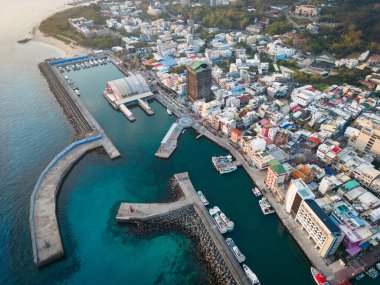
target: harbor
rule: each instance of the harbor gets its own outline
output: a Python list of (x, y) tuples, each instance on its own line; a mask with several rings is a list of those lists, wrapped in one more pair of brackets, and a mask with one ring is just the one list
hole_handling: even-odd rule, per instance
[[(125, 122), (126, 121), (124, 117), (120, 118), (117, 112), (115, 112), (106, 105), (108, 104), (104, 104), (104, 100), (101, 96), (97, 95), (99, 99), (94, 100), (94, 95), (89, 96), (90, 94), (81, 81), (78, 76), (78, 78), (74, 78), (80, 88), (82, 92), (81, 96), (81, 100), (84, 100), (84, 103), (91, 108), (92, 112), (96, 113), (97, 119), (101, 121), (103, 126), (107, 129), (107, 133), (112, 134), (111, 138), (117, 138), (118, 145), (125, 145), (125, 138), (117, 135), (120, 131), (119, 132), (120, 128), (115, 125), (116, 124), (110, 125), (104, 124), (104, 122), (110, 120), (103, 120), (103, 116), (109, 116), (115, 118), (117, 118), (117, 122), (121, 123), (123, 118)], [(238, 229), (240, 230), (233, 233), (234, 237), (234, 241), (236, 241), (239, 245), (239, 249), (242, 244), (242, 251), (245, 252), (249, 260), (251, 261), (250, 256), (256, 256), (250, 250), (249, 245), (247, 248), (247, 243), (243, 242), (241, 237), (246, 230), (251, 227), (242, 227)], [(195, 141), (195, 136), (200, 135), (210, 138), (210, 141), (216, 141), (217, 145), (224, 146), (223, 149), (228, 150), (235, 158), (239, 157), (234, 155), (236, 154), (232, 152), (224, 145), (223, 145), (223, 141), (218, 139), (217, 137), (214, 137), (207, 133), (207, 130), (200, 124), (195, 122), (192, 127), (197, 130), (198, 134), (193, 136)], [(227, 181), (231, 180), (231, 183), (238, 183), (234, 178), (237, 174), (239, 178), (239, 182), (240, 188), (242, 184), (246, 183), (245, 190), (247, 194), (242, 193), (243, 197), (248, 201), (247, 196), (252, 197), (253, 196), (251, 191), (252, 185), (248, 185), (250, 184), (243, 178), (244, 175), (240, 171), (236, 171), (236, 174), (227, 177), (230, 177), (223, 183), (227, 183)], [(252, 268), (258, 271), (258, 276), (265, 281), (265, 280), (272, 279), (267, 275), (259, 272), (265, 272), (265, 265), (261, 264), (257, 261), (253, 260)], [(170, 161), (178, 159), (177, 156), (184, 156), (183, 151), (188, 151), (188, 147), (186, 142), (189, 138), (189, 134), (186, 132), (184, 136), (185, 140), (181, 139), (181, 146), (180, 150), (177, 150), (176, 155), (173, 156)], [(165, 109), (164, 110), (160, 110), (161, 114), (159, 117), (159, 121), (165, 118), (165, 122), (168, 118), (171, 123), (167, 125), (168, 129), (172, 123), (173, 125), (173, 119), (170, 119), (171, 116), (168, 116)], [(252, 204), (256, 204), (257, 212), (254, 214), (261, 216), (262, 214), (258, 205), (257, 206), (257, 201), (250, 201), (250, 205), (243, 206), (246, 208), (246, 213), (250, 213), (247, 207), (252, 208)], [(244, 221), (244, 217), (238, 214), (238, 218), (234, 215), (230, 217), (236, 222), (245, 224), (250, 222)], [(210, 165), (211, 171), (216, 172), (210, 164), (211, 154), (217, 154), (214, 148), (214, 151), (208, 151), (207, 153), (208, 155), (206, 164)], [(208, 199), (209, 198), (215, 199), (215, 192), (211, 197), (209, 192), (214, 186), (210, 188), (211, 189), (202, 187), (202, 191), (203, 190)], [(156, 103), (152, 102), (152, 106), (156, 114), (161, 107), (157, 109), (158, 107)], [(201, 145), (206, 144), (208, 145), (207, 140), (199, 139), (197, 143)], [(217, 203), (222, 206), (224, 211), (226, 207), (226, 201), (222, 202)], [(102, 104), (101, 110), (92, 103), (98, 102)], [(171, 103), (167, 103), (162, 100), (161, 104), (170, 107)], [(127, 156), (134, 157), (134, 154), (127, 150)], [(142, 120), (141, 113), (135, 111), (138, 116), (139, 120)], [(74, 74), (82, 75), (81, 74), (85, 75), (84, 71), (79, 71)], [(239, 202), (234, 202), (235, 205), (241, 205), (242, 203), (239, 197)], [(229, 217), (230, 216), (228, 213), (232, 210), (227, 207), (226, 211)], [(191, 174), (196, 170), (190, 166)], [(264, 192), (264, 188), (260, 187), (260, 183), (256, 185)], [(261, 234), (256, 232), (255, 237), (259, 237)], [(216, 176), (211, 180), (215, 183)], [(247, 237), (252, 237), (246, 231)], [(174, 114), (174, 112), (178, 113), (177, 110), (172, 109)], [(189, 133), (193, 134), (193, 131), (189, 129)], [(184, 144), (183, 146), (184, 150), (182, 150), (182, 140)], [(268, 222), (265, 218), (265, 223), (267, 226)], [(102, 67), (108, 69), (111, 65), (106, 66), (108, 67)], [(255, 251), (259, 250), (255, 245)], [(96, 92), (91, 92), (91, 94), (96, 94)], [(156, 94), (156, 98), (161, 96)], [(239, 160), (242, 161), (244, 167), (244, 160)], [(277, 250), (279, 252), (281, 251), (278, 247)], [(165, 135), (163, 132), (161, 138)], [(102, 94), (98, 90), (98, 94)], [(207, 175), (211, 176), (211, 172)], [(290, 254), (284, 252), (285, 255)], [(265, 239), (269, 238), (266, 235)], [(135, 146), (133, 149), (136, 151)], [(162, 114), (163, 111), (166, 114)], [(165, 160), (162, 160), (164, 164)], [(261, 227), (265, 226), (263, 224)], [(97, 70), (96, 68), (93, 70)], [(195, 176), (199, 176), (199, 174)], [(232, 185), (229, 187), (233, 187)], [(87, 77), (90, 78), (90, 76)], [(260, 174), (257, 175), (260, 176)], [(134, 125), (129, 125), (132, 126)], [(154, 150), (153, 153), (154, 155)], [(271, 223), (274, 221), (270, 222)], [(263, 238), (265, 237), (260, 237)]]

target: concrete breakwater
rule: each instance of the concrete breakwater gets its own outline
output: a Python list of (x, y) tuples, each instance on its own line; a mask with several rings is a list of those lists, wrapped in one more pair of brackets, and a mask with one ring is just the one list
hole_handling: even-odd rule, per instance
[(138, 222), (136, 225), (136, 229), (139, 234), (146, 235), (162, 232), (173, 231), (177, 231), (185, 235), (191, 239), (196, 246), (198, 258), (206, 268), (210, 278), (211, 284), (237, 284), (218, 250), (199, 216), (193, 208), (185, 208), (165, 216), (152, 219), (146, 222)]
[[(229, 249), (223, 237), (216, 227), (206, 208), (202, 204), (191, 182), (187, 173), (181, 173), (175, 175), (170, 184), (170, 188), (171, 194), (179, 200), (173, 202), (145, 204), (137, 203), (121, 203), (116, 219), (120, 223), (131, 223), (135, 225), (136, 229), (139, 234), (150, 234), (161, 232), (174, 230), (182, 233), (189, 237), (196, 245), (198, 256), (208, 270), (210, 280), (212, 284), (249, 284), (247, 278), (240, 265)], [(182, 202), (182, 206), (178, 205)]]
[(43, 171), (38, 180), (32, 193), (30, 205), (30, 225), (34, 262), (38, 266), (42, 266), (62, 257), (64, 252), (59, 230), (58, 221), (56, 215), (56, 205), (57, 195), (61, 184), (69, 170), (87, 153), (94, 150), (104, 150), (112, 160), (121, 156), (119, 152), (92, 115), (88, 111), (78, 97), (59, 73), (56, 67), (50, 66), (48, 62), (39, 63), (39, 68), (47, 80), (50, 88), (76, 131), (75, 141), (56, 156)]
[(86, 133), (94, 131), (77, 106), (67, 93), (67, 90), (62, 85), (56, 77), (54, 73), (47, 62), (41, 62), (38, 66), (42, 74), (46, 79), (48, 83), (50, 89), (56, 98), (58, 102), (61, 106), (65, 114), (72, 125), (78, 137), (82, 136)]

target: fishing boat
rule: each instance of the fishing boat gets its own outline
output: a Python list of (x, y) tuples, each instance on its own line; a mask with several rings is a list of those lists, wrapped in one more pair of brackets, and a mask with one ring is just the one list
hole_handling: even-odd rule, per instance
[(172, 115), (173, 114), (171, 110), (168, 108), (167, 107), (167, 111), (168, 115)]
[(260, 285), (260, 282), (256, 275), (247, 265), (243, 264), (243, 268), (247, 277), (251, 283), (253, 285)]
[(209, 212), (210, 214), (216, 223), (218, 230), (223, 234), (227, 232), (228, 228), (226, 224), (223, 221), (220, 216), (220, 211), (219, 207), (216, 206), (209, 210)]
[(240, 251), (238, 247), (237, 247), (231, 237), (226, 239), (227, 244), (232, 252), (233, 252), (236, 258), (239, 262), (240, 263), (244, 262), (246, 258), (244, 254)]
[(268, 200), (264, 197), (260, 200), (259, 201), (259, 205), (264, 215), (266, 215), (271, 214), (275, 212), (272, 207)]
[(316, 268), (312, 267), (311, 268), (311, 273), (316, 283), (316, 284), (321, 285), (329, 285), (329, 282), (327, 280)]
[(262, 195), (261, 191), (256, 187), (255, 186), (252, 190), (253, 194), (257, 197), (261, 197)]
[(360, 280), (366, 276), (364, 275), (366, 274), (362, 273), (358, 275), (354, 278), (359, 281)]
[(226, 233), (228, 229), (225, 223), (224, 223), (220, 217), (221, 216), (217, 213), (213, 215), (213, 219), (214, 219), (217, 225), (218, 229), (222, 234)]
[(227, 226), (227, 230), (230, 232), (234, 230), (234, 222), (233, 222), (228, 218), (227, 217), (223, 212), (220, 212), (220, 216), (223, 221)]
[(366, 271), (366, 274), (373, 279), (376, 279), (374, 278), (378, 277), (379, 274), (377, 270), (373, 267), (372, 267)]
[(219, 172), (220, 174), (224, 174), (232, 172), (236, 170), (237, 170), (237, 166), (231, 166), (227, 167), (223, 167), (219, 169)]
[(204, 206), (210, 205), (209, 204), (209, 202), (208, 201), (202, 192), (203, 191), (198, 191), (197, 193), (199, 198), (200, 198), (201, 201)]

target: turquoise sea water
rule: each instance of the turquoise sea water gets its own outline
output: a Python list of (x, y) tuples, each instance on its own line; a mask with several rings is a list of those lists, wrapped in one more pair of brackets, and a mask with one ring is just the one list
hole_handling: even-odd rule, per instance
[[(150, 103), (156, 114), (150, 118), (138, 108), (132, 109), (137, 120), (132, 124), (120, 113), (114, 111), (100, 95), (105, 81), (123, 76), (115, 69), (110, 66), (69, 74), (78, 82), (84, 103), (95, 116), (122, 153), (122, 159), (113, 161), (96, 153), (91, 153), (77, 164), (64, 183), (58, 200), (58, 216), (66, 258), (38, 271), (33, 263), (28, 219), (30, 194), (41, 171), (57, 153), (69, 144), (73, 132), (61, 109), (48, 89), (45, 80), (39, 74), (37, 64), (45, 58), (61, 55), (60, 51), (46, 45), (33, 42), (20, 46), (16, 41), (27, 36), (32, 26), (61, 1), (2, 0), (0, 12), (1, 37), (0, 46), (0, 278), (0, 284), (197, 284), (207, 284), (207, 277), (196, 258), (196, 253), (190, 241), (179, 234), (169, 233), (146, 237), (136, 236), (128, 226), (118, 226), (114, 220), (120, 201), (162, 201), (168, 198), (166, 182), (174, 173), (188, 171), (195, 187), (203, 191), (212, 204), (219, 205), (236, 224), (236, 229), (231, 235), (247, 257), (247, 262), (258, 275), (263, 284), (314, 284), (309, 275), (308, 262), (275, 216), (263, 217), (250, 190), (253, 185), (241, 169), (231, 174), (223, 176), (218, 175), (211, 165), (210, 156), (225, 152), (205, 139), (195, 140), (195, 133), (189, 130), (180, 138), (179, 147), (170, 160), (160, 160), (153, 156), (162, 138), (174, 120), (157, 102)], [(359, 284), (373, 285), (379, 281), (367, 278)]]

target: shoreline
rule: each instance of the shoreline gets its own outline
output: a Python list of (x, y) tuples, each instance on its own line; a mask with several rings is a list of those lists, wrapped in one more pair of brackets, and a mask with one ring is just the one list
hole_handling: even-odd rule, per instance
[(92, 52), (91, 48), (84, 47), (71, 42), (72, 43), (68, 44), (52, 36), (46, 34), (41, 31), (39, 27), (41, 22), (55, 14), (62, 11), (66, 10), (71, 8), (65, 5), (58, 8), (54, 12), (43, 19), (37, 24), (33, 28), (31, 32), (31, 41), (42, 43), (53, 47), (59, 49), (63, 53), (63, 57), (66, 58), (76, 56), (86, 55)]

